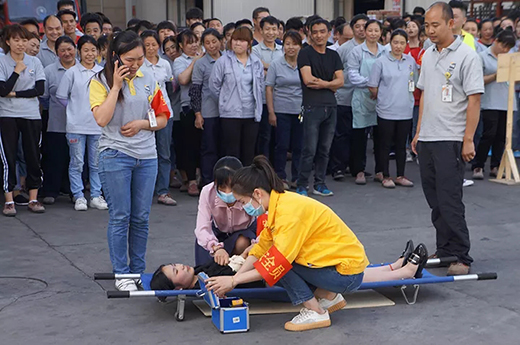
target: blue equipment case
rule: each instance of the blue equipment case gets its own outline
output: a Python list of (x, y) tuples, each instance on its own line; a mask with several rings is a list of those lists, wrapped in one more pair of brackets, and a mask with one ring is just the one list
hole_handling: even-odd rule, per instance
[(222, 333), (228, 333), (247, 332), (249, 329), (249, 307), (247, 303), (243, 302), (242, 306), (233, 306), (232, 304), (233, 300), (239, 300), (239, 297), (220, 298), (212, 292), (208, 292), (204, 281), (209, 278), (206, 273), (202, 272), (198, 274), (199, 284), (203, 293), (203, 297), (204, 299), (212, 309), (212, 321), (216, 328)]

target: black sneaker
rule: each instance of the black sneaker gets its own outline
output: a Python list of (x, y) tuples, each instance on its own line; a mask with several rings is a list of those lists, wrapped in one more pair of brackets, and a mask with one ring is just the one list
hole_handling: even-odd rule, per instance
[(27, 206), (29, 203), (29, 198), (25, 196), (23, 192), (14, 197), (14, 199), (13, 199), (16, 205), (21, 206)]
[(341, 180), (345, 177), (344, 173), (340, 170), (337, 171), (332, 173), (332, 176), (334, 180)]

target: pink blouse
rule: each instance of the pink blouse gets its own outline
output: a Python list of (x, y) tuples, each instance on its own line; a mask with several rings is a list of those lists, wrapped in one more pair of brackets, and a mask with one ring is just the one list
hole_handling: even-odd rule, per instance
[(213, 231), (212, 222), (221, 232), (230, 233), (248, 228), (254, 222), (254, 217), (249, 216), (243, 209), (242, 204), (237, 202), (233, 206), (229, 207), (218, 197), (216, 188), (213, 182), (202, 188), (199, 200), (197, 219), (195, 233), (196, 238), (199, 245), (211, 253), (213, 253), (213, 247), (220, 244)]

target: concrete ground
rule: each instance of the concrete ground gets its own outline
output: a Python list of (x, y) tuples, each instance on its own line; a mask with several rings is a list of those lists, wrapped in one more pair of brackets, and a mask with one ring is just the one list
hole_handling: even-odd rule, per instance
[[(473, 272), (497, 272), (500, 279), (493, 281), (463, 282), (424, 286), (420, 291), (418, 304), (411, 306), (405, 304), (398, 289), (387, 289), (380, 291), (397, 303), (392, 307), (340, 311), (332, 315), (332, 327), (303, 333), (290, 333), (283, 330), (283, 323), (294, 316), (289, 314), (250, 317), (251, 329), (246, 334), (223, 335), (189, 301), (184, 322), (176, 322), (173, 316), (175, 304), (161, 304), (152, 299), (107, 300), (105, 290), (114, 288), (110, 282), (97, 283), (92, 279), (94, 272), (111, 272), (106, 240), (107, 212), (94, 210), (76, 213), (67, 198), (62, 198), (43, 215), (30, 214), (24, 207), (18, 207), (18, 216), (14, 218), (0, 217), (0, 344), (264, 344), (435, 344), (518, 344), (520, 319), (519, 275), (520, 214), (519, 210), (520, 188), (480, 181), (465, 190), (466, 215), (472, 239)], [(430, 249), (434, 249), (434, 230), (430, 222), (429, 210), (420, 187), (417, 164), (407, 163), (407, 175), (417, 183), (416, 188), (387, 190), (372, 181), (365, 186), (356, 186), (351, 176), (340, 182), (329, 182), (329, 188), (336, 192), (333, 197), (320, 199), (340, 215), (362, 241), (372, 262), (390, 261), (399, 256), (407, 239), (425, 243)], [(152, 208), (147, 256), (148, 271), (153, 271), (160, 263), (179, 262), (193, 264), (194, 230), (198, 199), (172, 191), (180, 206), (170, 207), (154, 204)], [(435, 273), (444, 274), (446, 269), (436, 269)]]

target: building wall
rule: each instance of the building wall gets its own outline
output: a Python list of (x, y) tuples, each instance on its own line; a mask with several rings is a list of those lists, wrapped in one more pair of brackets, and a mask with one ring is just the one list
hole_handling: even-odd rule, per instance
[(86, 3), (87, 6), (86, 11), (91, 12), (102, 12), (108, 16), (114, 26), (118, 26), (123, 28), (127, 26), (126, 25), (127, 20), (125, 10), (125, 0), (87, 0)]
[(426, 11), (430, 5), (437, 1), (441, 1), (448, 2), (448, 0), (406, 0), (406, 12), (408, 13), (412, 13), (413, 9), (417, 6), (423, 7)]

